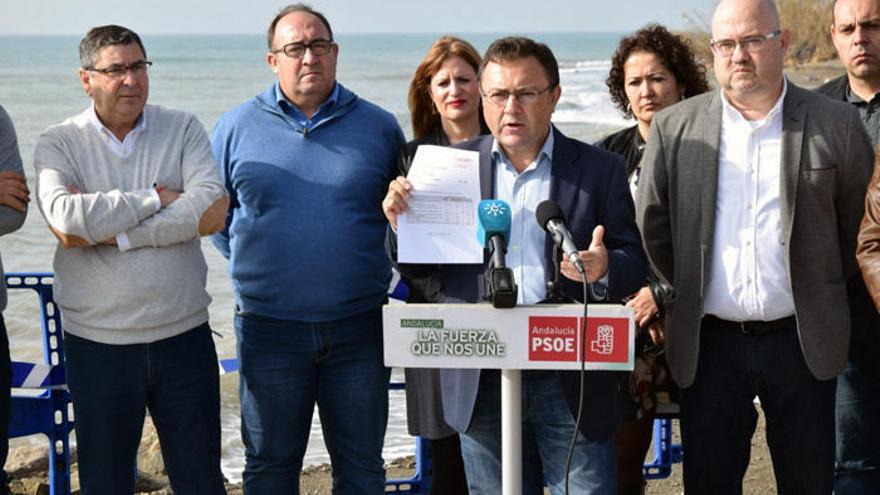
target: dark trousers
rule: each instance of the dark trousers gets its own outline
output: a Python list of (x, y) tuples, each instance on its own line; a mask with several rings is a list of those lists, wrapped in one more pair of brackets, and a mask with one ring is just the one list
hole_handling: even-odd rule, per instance
[(12, 373), (11, 366), (11, 362), (8, 339), (5, 322), (1, 313), (0, 315), (0, 495), (4, 495), (9, 493), (7, 476), (3, 468), (7, 459), (8, 453), (8, 430), (10, 414), (10, 405), (11, 377)]
[(681, 391), (681, 428), (684, 451), (684, 484), (687, 495), (712, 494), (742, 494), (742, 480), (749, 463), (751, 438), (755, 430), (758, 415), (753, 401), (757, 395), (765, 414), (767, 437), (779, 494), (831, 494), (833, 488), (835, 432), (834, 414), (835, 380), (820, 381), (814, 378), (807, 367), (801, 350), (795, 325), (770, 335), (751, 336), (706, 318), (701, 327), (699, 364), (694, 383)]
[(461, 453), (460, 437), (456, 434), (445, 438), (431, 440), (431, 462), (432, 466), (431, 495), (466, 495), (468, 491), (467, 481)]
[(835, 495), (880, 495), (880, 374), (875, 363), (867, 367), (851, 360), (843, 373), (838, 377), (836, 410), (837, 418), (837, 459), (835, 489)]
[(159, 437), (163, 459), (174, 493), (200, 495), (225, 494), (220, 464), (219, 379), (217, 357), (209, 325), (205, 324), (179, 335), (148, 344), (108, 345), (70, 335), (65, 336), (68, 384), (73, 398), (81, 490), (82, 495), (132, 493), (134, 489), (134, 469), (145, 416), (145, 409), (149, 409)]

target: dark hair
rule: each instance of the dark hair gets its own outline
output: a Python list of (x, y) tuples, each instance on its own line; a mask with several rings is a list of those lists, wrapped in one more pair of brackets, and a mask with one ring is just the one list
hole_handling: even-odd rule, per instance
[(274, 49), (273, 45), (276, 27), (280, 20), (287, 15), (296, 12), (304, 12), (315, 16), (324, 25), (328, 32), (330, 41), (333, 41), (333, 32), (329, 22), (323, 14), (313, 9), (309, 4), (297, 3), (288, 5), (280, 10), (273, 19), (267, 31), (268, 47), (270, 51)]
[(624, 65), (633, 52), (644, 51), (652, 53), (658, 57), (663, 65), (674, 77), (677, 83), (684, 87), (685, 98), (709, 91), (705, 65), (697, 62), (688, 40), (671, 33), (660, 24), (651, 24), (622, 39), (612, 57), (612, 65), (606, 81), (612, 100), (623, 115), (628, 118), (635, 118), (625, 91), (625, 82)]
[(494, 41), (488, 48), (485, 53), (478, 72), (478, 78), (480, 78), (487, 64), (491, 62), (496, 63), (532, 57), (536, 58), (545, 71), (551, 89), (557, 87), (560, 81), (558, 65), (554, 55), (548, 46), (525, 37), (505, 37)]
[(146, 57), (146, 51), (140, 37), (133, 31), (127, 28), (116, 25), (105, 25), (91, 28), (82, 39), (79, 46), (80, 62), (82, 68), (92, 68), (96, 62), (100, 51), (107, 46), (124, 45), (135, 43), (139, 46), (144, 56)]
[(409, 87), (408, 98), (408, 104), (410, 112), (414, 138), (419, 139), (441, 128), (441, 122), (439, 114), (435, 112), (430, 94), (430, 88), (431, 80), (445, 61), (452, 57), (457, 56), (461, 58), (471, 66), (477, 73), (480, 63), (480, 56), (474, 47), (464, 40), (449, 36), (444, 36), (434, 42), (425, 57), (416, 69)]

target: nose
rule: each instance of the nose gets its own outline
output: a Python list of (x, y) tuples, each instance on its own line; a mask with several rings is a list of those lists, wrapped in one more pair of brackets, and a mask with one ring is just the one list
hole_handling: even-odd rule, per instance
[(134, 69), (130, 68), (126, 68), (122, 78), (122, 83), (127, 86), (133, 85), (137, 79), (137, 75)]
[(307, 47), (304, 52), (302, 58), (303, 63), (310, 64), (314, 63), (318, 57), (314, 52), (311, 47)]
[(653, 89), (651, 83), (645, 78), (640, 85), (639, 90), (640, 96), (645, 97), (653, 95)]
[(504, 114), (512, 114), (517, 113), (520, 109), (519, 102), (515, 94), (511, 93), (508, 98), (503, 107)]
[(746, 49), (743, 44), (738, 42), (735, 46), (733, 51), (731, 55), (731, 59), (735, 62), (743, 62), (749, 60), (750, 53)]
[(455, 96), (461, 93), (461, 87), (460, 83), (456, 81), (454, 79), (450, 81), (449, 90), (450, 95)]
[(853, 42), (858, 45), (865, 44), (868, 40), (865, 29), (861, 25), (856, 25), (853, 35)]

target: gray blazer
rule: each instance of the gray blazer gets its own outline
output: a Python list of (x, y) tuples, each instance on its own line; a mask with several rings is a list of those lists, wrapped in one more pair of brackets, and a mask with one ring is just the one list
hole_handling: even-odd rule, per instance
[[(842, 371), (846, 363), (850, 331), (850, 317), (847, 298), (847, 282), (859, 275), (855, 257), (856, 237), (864, 209), (864, 200), (874, 156), (870, 141), (854, 108), (802, 89), (789, 82), (783, 106), (783, 133), (780, 188), (782, 231), (780, 235), (791, 280), (800, 344), (811, 373), (819, 380), (831, 379)], [(692, 385), (698, 364), (700, 328), (706, 287), (713, 250), (722, 104), (718, 90), (692, 98), (660, 112), (652, 121), (638, 192), (637, 215), (648, 257), (661, 275), (675, 286), (675, 300), (667, 306), (666, 349), (673, 377), (682, 388)]]

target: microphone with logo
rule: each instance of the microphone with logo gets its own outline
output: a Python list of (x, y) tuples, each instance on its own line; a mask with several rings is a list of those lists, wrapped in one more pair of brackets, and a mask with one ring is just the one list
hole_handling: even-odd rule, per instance
[(488, 296), (495, 308), (511, 308), (516, 305), (518, 288), (514, 281), (512, 269), (506, 267), (505, 260), (507, 245), (510, 237), (511, 221), (511, 210), (509, 205), (501, 200), (494, 199), (492, 200), (482, 200), (478, 206), (478, 219), (479, 223), (477, 235), (479, 242), (489, 251), (491, 258), (487, 272)]

